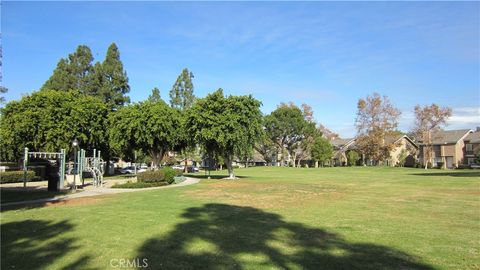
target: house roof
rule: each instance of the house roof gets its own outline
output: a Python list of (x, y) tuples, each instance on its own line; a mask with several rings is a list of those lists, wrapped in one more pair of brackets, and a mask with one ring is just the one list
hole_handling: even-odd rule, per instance
[[(467, 135), (472, 130), (468, 129), (462, 129), (460, 130), (443, 130), (435, 132), (436, 133), (432, 135), (432, 143), (433, 145), (446, 144), (454, 144), (456, 143)], [(424, 142), (420, 141), (418, 141), (422, 143)]]
[(405, 136), (401, 134), (397, 134), (399, 135), (389, 135), (385, 136), (385, 144), (391, 144), (395, 143), (403, 137)]
[(332, 139), (331, 144), (336, 148), (341, 148), (348, 144), (349, 144), (355, 140), (354, 138), (340, 139), (342, 138), (337, 138), (333, 140)]
[(480, 131), (475, 131), (477, 132), (473, 132), (467, 135), (467, 137), (463, 140), (468, 141), (471, 143), (480, 143)]
[(403, 138), (404, 138), (411, 143), (414, 147), (418, 148), (418, 146), (411, 138), (406, 135), (400, 134), (396, 135), (390, 135), (385, 137), (385, 144), (391, 144), (395, 143)]

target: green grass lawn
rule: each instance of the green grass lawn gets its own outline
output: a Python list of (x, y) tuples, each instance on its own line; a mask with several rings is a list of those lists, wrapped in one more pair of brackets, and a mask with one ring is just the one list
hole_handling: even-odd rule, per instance
[(480, 172), (468, 170), (451, 171), (398, 168), (326, 168), (318, 169), (257, 167), (236, 170), (239, 180), (205, 180), (195, 185), (176, 188), (127, 193), (66, 205), (4, 211), (1, 215), (1, 269), (94, 269), (119, 268), (126, 258), (131, 265), (144, 266), (144, 258), (150, 269), (480, 269)]

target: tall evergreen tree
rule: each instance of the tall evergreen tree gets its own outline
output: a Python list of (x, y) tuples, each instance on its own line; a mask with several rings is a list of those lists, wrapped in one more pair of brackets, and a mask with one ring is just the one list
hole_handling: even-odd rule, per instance
[(154, 102), (158, 102), (162, 101), (160, 93), (160, 90), (156, 87), (155, 86), (152, 90), (152, 94), (148, 97), (148, 101)]
[(54, 90), (63, 91), (76, 90), (83, 93), (89, 93), (88, 86), (89, 77), (93, 67), (92, 65), (93, 57), (90, 48), (84, 44), (77, 47), (75, 52), (71, 54), (65, 59), (60, 59), (52, 75), (44, 84), (40, 90)]
[(130, 91), (130, 87), (128, 83), (128, 78), (126, 73), (123, 68), (123, 65), (120, 59), (120, 53), (118, 48), (114, 42), (109, 47), (107, 51), (106, 57), (102, 64), (102, 72), (103, 77), (102, 87), (99, 94), (104, 101), (108, 103), (113, 109), (117, 109), (125, 104), (130, 102), (129, 97), (125, 95)]
[(126, 95), (130, 90), (126, 73), (123, 68), (123, 65), (120, 59), (120, 53), (115, 43), (112, 43), (108, 48), (105, 60), (101, 63), (97, 62), (92, 66), (93, 57), (90, 48), (85, 45), (78, 46), (75, 52), (71, 54), (66, 58), (60, 59), (52, 75), (44, 84), (40, 90), (49, 90), (66, 91), (75, 90), (82, 93), (98, 97), (108, 104), (112, 111), (130, 101)]
[(183, 110), (191, 107), (195, 99), (193, 92), (194, 88), (192, 81), (194, 77), (193, 73), (186, 68), (182, 72), (178, 77), (170, 92), (170, 103), (172, 107), (178, 109)]
[(103, 100), (103, 96), (101, 96), (101, 92), (104, 82), (104, 78), (102, 65), (100, 62), (96, 62), (92, 69), (91, 70), (90, 75), (87, 77), (86, 84), (85, 94), (98, 97), (99, 98)]

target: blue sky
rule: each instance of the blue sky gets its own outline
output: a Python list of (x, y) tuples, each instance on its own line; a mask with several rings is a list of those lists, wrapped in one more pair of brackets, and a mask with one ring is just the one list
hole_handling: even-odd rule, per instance
[(1, 25), (3, 52), (3, 84), (10, 89), (6, 96), (7, 100), (16, 99), (39, 88), (51, 74), (59, 59), (74, 51), (79, 44), (87, 44), (92, 50), (96, 60), (103, 60), (108, 45), (113, 41), (119, 46), (123, 63), (130, 80), (132, 101), (142, 101), (149, 95), (153, 87), (159, 87), (163, 98), (168, 101), (168, 92), (181, 70), (187, 66), (194, 74), (195, 94), (201, 97), (220, 87), (228, 94), (251, 94), (263, 102), (262, 112), (269, 113), (281, 102), (307, 103), (313, 107), (316, 120), (344, 136), (355, 135), (354, 121), (358, 99), (375, 92), (389, 96), (403, 114), (399, 125), (402, 130), (409, 130), (413, 121), (412, 110), (414, 105), (436, 103), (453, 108), (454, 114), (448, 128), (473, 128), (480, 124), (480, 2), (243, 2), (2, 2)]

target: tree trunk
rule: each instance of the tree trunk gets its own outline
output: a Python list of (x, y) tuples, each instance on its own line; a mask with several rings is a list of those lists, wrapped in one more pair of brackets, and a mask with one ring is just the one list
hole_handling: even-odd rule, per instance
[(186, 156), (185, 154), (184, 168), (184, 173), (188, 173), (188, 165)]
[(297, 167), (301, 167), (301, 163), (302, 159), (300, 157), (297, 161)]
[(151, 151), (150, 151), (152, 159), (152, 168), (155, 170), (160, 168), (160, 164), (162, 159), (165, 152), (164, 150), (160, 150), (159, 152), (153, 150)]
[[(430, 131), (427, 131), (427, 137), (428, 135), (427, 144), (425, 146), (425, 151), (424, 155), (427, 154), (425, 159), (425, 170), (429, 169), (428, 168), (428, 161), (429, 163), (432, 155), (433, 149), (434, 148), (430, 149), (431, 138), (431, 134)], [(433, 166), (433, 161), (432, 164)]]
[(315, 161), (315, 168), (318, 168), (318, 164), (319, 165), (318, 161)]
[(109, 149), (107, 149), (106, 154), (106, 158), (105, 163), (106, 161), (105, 175), (108, 176), (110, 175), (110, 163), (111, 165), (110, 157), (110, 153)]
[(233, 158), (229, 156), (225, 157), (226, 164), (228, 172), (228, 179), (235, 179), (235, 177), (233, 171), (233, 165), (232, 167)]
[(281, 149), (281, 162), (280, 166), (285, 166), (285, 159), (284, 155), (285, 149), (283, 146)]

